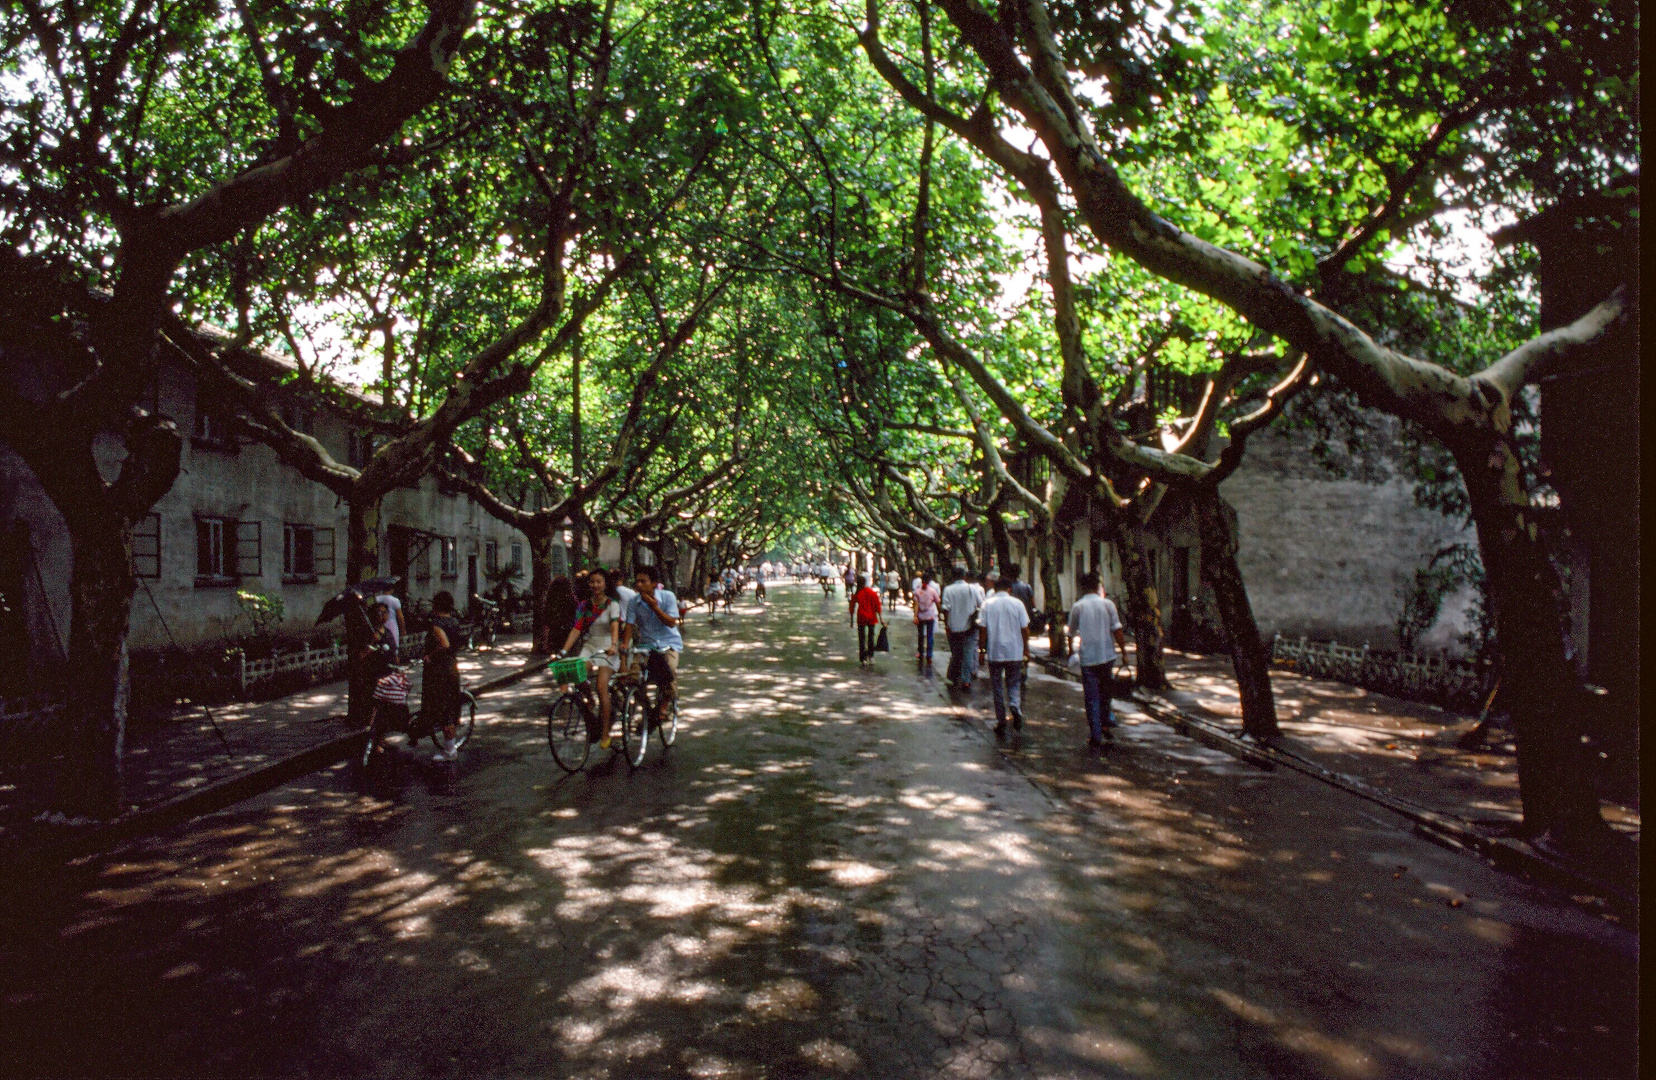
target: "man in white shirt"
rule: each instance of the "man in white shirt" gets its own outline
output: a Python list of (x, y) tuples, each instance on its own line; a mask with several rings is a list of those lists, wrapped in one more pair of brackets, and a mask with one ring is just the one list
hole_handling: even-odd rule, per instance
[(969, 691), (975, 656), (976, 616), (982, 602), (981, 593), (974, 584), (967, 581), (965, 567), (955, 566), (952, 572), (952, 582), (943, 590), (941, 601), (951, 656), (946, 676), (947, 683), (952, 687)]
[[(969, 685), (975, 679), (979, 670), (979, 650), (969, 650), (966, 660), (965, 679)], [(981, 619), (981, 608), (986, 601), (991, 590), (986, 588), (978, 582), (968, 579), (967, 584), (972, 591), (977, 609)]]
[(985, 601), (980, 612), (980, 643), (987, 657), (996, 718), (995, 735), (1005, 736), (1008, 712), (1015, 729), (1022, 729), (1021, 696), (1024, 668), (1029, 656), (1029, 615), (1022, 602), (1007, 591), (1010, 581), (997, 580), (995, 593)]
[(1111, 712), (1110, 667), (1126, 650), (1124, 631), (1115, 605), (1103, 593), (1098, 572), (1089, 572), (1082, 575), (1078, 583), (1082, 595), (1069, 613), (1068, 624), (1071, 635), (1078, 637), (1085, 708), (1089, 726), (1088, 751), (1102, 750), (1106, 738), (1113, 740), (1113, 730), (1116, 725)]

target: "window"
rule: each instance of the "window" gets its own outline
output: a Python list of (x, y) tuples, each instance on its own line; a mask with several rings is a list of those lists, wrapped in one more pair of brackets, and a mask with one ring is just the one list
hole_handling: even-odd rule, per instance
[(196, 522), (197, 564), (197, 575), (199, 579), (228, 579), (233, 565), (234, 522), (216, 518), (198, 518)]
[(416, 581), (429, 581), (431, 576), (431, 549), (435, 542), (429, 542), (423, 545), (418, 555), (414, 561), (414, 577)]
[(484, 568), (486, 574), (492, 575), (498, 571), (499, 565), (499, 546), (497, 541), (489, 540), (485, 542), (485, 551)]
[(454, 578), (458, 576), (457, 546), (455, 538), (449, 537), (440, 538), (440, 573), (443, 578)]
[(205, 585), (226, 584), (238, 577), (260, 577), (262, 573), (261, 523), (254, 521), (237, 521), (223, 518), (197, 517), (196, 522), (197, 544), (197, 583)]
[(521, 542), (513, 541), (510, 546), (511, 557), (510, 564), (514, 577), (521, 576), (523, 571), (523, 547)]
[(567, 550), (562, 544), (552, 547), (551, 558), (553, 576), (562, 576), (568, 574)]
[(372, 433), (350, 432), (347, 438), (348, 463), (353, 467), (359, 469), (365, 469), (374, 452), (374, 441)]
[(239, 577), (262, 577), (262, 560), (261, 523), (256, 521), (235, 522), (234, 573)]
[(283, 528), (283, 580), (316, 581), (315, 558), (315, 547), (316, 531), (313, 526), (300, 524), (285, 524)]
[(160, 578), (160, 518), (158, 514), (148, 514), (134, 523), (132, 537), (132, 564), (134, 576), (141, 578)]

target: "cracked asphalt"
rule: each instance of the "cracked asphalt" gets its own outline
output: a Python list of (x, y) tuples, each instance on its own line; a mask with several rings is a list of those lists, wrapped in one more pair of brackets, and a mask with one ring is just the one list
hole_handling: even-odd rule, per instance
[(0, 882), (0, 989), (7, 1003), (0, 1058), (4, 1075), (482, 1077), (1635, 1077), (1638, 936), (1609, 916), (1419, 839), (1375, 807), (1296, 775), (1263, 772), (1132, 714), (1108, 760), (1086, 759), (1079, 690), (1061, 679), (1034, 678), (1023, 738), (1001, 746), (990, 736), (986, 687), (951, 698), (910, 661), (911, 632), (893, 623), (894, 654), (859, 672), (843, 604), (809, 587), (776, 586), (768, 609), (748, 602), (713, 625), (698, 611), (686, 635), (680, 740), (635, 771), (596, 752), (585, 774), (564, 778), (545, 748), (546, 682), (535, 678), (481, 702), (479, 732), (451, 772), (401, 750), (393, 773), (368, 790), (342, 765), (179, 829), (51, 873)]

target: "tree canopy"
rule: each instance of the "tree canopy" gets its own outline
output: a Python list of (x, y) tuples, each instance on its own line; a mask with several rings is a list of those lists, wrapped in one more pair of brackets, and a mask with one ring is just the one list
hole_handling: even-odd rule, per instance
[[(972, 563), (1018, 519), (1059, 553), (1080, 492), (1109, 514), (1132, 590), (1147, 587), (1136, 540), (1170, 492), (1194, 504), (1234, 640), (1254, 632), (1220, 493), (1253, 432), (1272, 421), (1302, 424), (1331, 439), (1360, 403), (1404, 420), (1423, 498), (1473, 521), (1508, 661), (1537, 672), (1557, 666), (1558, 633), (1520, 640), (1516, 625), (1556, 623), (1557, 581), (1524, 518), (1539, 488), (1530, 385), (1606, 334), (1624, 333), (1637, 306), (1636, 281), (1572, 325), (1539, 337), (1534, 248), (1483, 249), (1485, 233), (1551, 206), (1638, 184), (1638, 9), (1631, 1), (1115, 0), (1101, 5), (1033, 0), (689, 0), (685, 3), (205, 0), (21, 1), (0, 13), (0, 266), (9, 346), (53, 357), (48, 375), (4, 387), (0, 434), (34, 469), (84, 544), (76, 607), (114, 606), (112, 619), (81, 619), (74, 644), (106, 677), (88, 682), (93, 729), (118, 732), (130, 529), (178, 473), (177, 426), (142, 405), (162, 356), (181, 356), (232, 402), (240, 425), (353, 506), (351, 567), (367, 565), (373, 507), (386, 491), (436, 470), (533, 535), (562, 524), (742, 558), (801, 534)], [(266, 390), (234, 374), (235, 349), (285, 351), (315, 390), (352, 380), (381, 397), (378, 444), (365, 464), (345, 464), (286, 423)], [(1237, 648), (1253, 733), (1275, 732), (1267, 677)], [(1569, 727), (1528, 717), (1529, 743), (1567, 760)], [(113, 431), (127, 450), (116, 479), (98, 473), (91, 445)], [(1153, 605), (1138, 605), (1134, 634), (1152, 662), (1160, 631)], [(1566, 798), (1530, 808), (1551, 824), (1581, 813)], [(1537, 703), (1569, 694), (1537, 673)]]

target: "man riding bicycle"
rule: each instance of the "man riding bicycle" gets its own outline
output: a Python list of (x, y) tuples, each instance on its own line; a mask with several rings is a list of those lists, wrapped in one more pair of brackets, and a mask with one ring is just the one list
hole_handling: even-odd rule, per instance
[(631, 629), (633, 646), (646, 652), (646, 678), (658, 687), (651, 720), (652, 725), (659, 723), (676, 696), (676, 672), (684, 644), (679, 628), (682, 622), (677, 596), (661, 585), (660, 571), (654, 566), (640, 566), (637, 571), (635, 582), (638, 594), (628, 606), (625, 621)]

